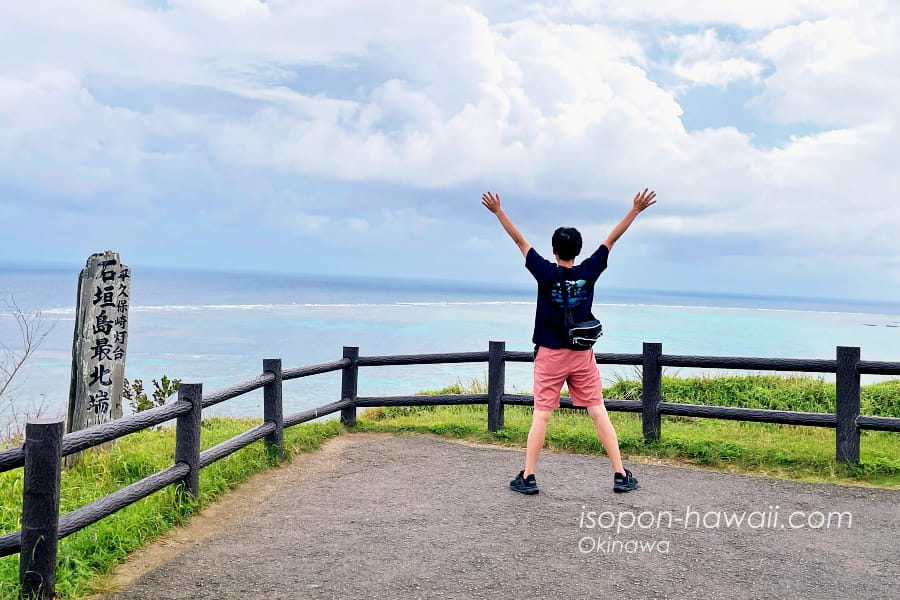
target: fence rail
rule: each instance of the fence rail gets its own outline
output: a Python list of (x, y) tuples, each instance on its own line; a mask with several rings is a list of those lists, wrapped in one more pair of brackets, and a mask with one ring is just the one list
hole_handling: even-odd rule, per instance
[(700, 356), (666, 355), (660, 355), (658, 359), (661, 366), (701, 368), (716, 368), (779, 371), (836, 372), (837, 360), (807, 359), (776, 358), (734, 357)]
[[(490, 342), (488, 351), (384, 356), (359, 356), (358, 347), (345, 347), (340, 360), (282, 370), (281, 359), (264, 359), (261, 375), (203, 395), (202, 384), (180, 384), (176, 402), (63, 436), (61, 420), (28, 422), (23, 446), (0, 452), (0, 472), (24, 466), (22, 530), (0, 535), (0, 556), (20, 553), (20, 592), (23, 597), (50, 598), (54, 596), (57, 540), (76, 532), (170, 485), (177, 485), (180, 492), (194, 498), (199, 496), (199, 470), (261, 439), (275, 456), (283, 457), (283, 429), (339, 412), (342, 424), (355, 425), (357, 408), (392, 406), (487, 405), (487, 427), (491, 432), (503, 428), (505, 405), (533, 406), (533, 395), (505, 394), (505, 363), (533, 361), (532, 352), (506, 351), (504, 342)], [(900, 418), (860, 415), (860, 374), (900, 375), (900, 362), (861, 361), (859, 347), (838, 347), (835, 359), (807, 359), (665, 355), (659, 343), (644, 343), (642, 354), (595, 353), (599, 364), (641, 366), (641, 401), (608, 399), (604, 403), (608, 410), (641, 413), (644, 438), (649, 442), (660, 439), (662, 415), (710, 418), (836, 428), (836, 459), (848, 463), (859, 463), (860, 430), (900, 432)], [(669, 366), (801, 372), (835, 373), (837, 388), (835, 413), (810, 413), (664, 402), (661, 393), (662, 369)], [(175, 464), (60, 517), (59, 513), (60, 458), (172, 420), (176, 420)], [(357, 395), (359, 368), (363, 367), (488, 362), (488, 393), (369, 397)], [(200, 423), (203, 409), (263, 388), (263, 424), (200, 452)], [(283, 381), (337, 371), (342, 371), (340, 400), (284, 416), (282, 402)], [(563, 398), (560, 406), (572, 408), (571, 400)]]

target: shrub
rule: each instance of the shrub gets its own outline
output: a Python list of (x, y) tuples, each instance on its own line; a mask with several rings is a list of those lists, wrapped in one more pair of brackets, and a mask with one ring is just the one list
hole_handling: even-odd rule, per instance
[(129, 401), (129, 405), (135, 413), (144, 411), (159, 406), (163, 406), (168, 398), (177, 392), (180, 382), (179, 378), (170, 380), (167, 376), (163, 375), (159, 381), (153, 378), (152, 382), (154, 389), (150, 397), (145, 393), (142, 379), (135, 379), (131, 382), (126, 378), (124, 382), (123, 396)]

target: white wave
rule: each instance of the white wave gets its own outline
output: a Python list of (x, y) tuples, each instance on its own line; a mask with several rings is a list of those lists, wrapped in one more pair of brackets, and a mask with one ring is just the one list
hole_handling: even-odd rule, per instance
[(75, 308), (51, 308), (47, 309), (41, 309), (41, 313), (47, 315), (57, 315), (74, 316), (75, 312)]
[(742, 311), (755, 312), (790, 313), (809, 314), (853, 316), (878, 317), (892, 318), (894, 315), (860, 312), (852, 312), (832, 310), (792, 309), (757, 307), (739, 307), (692, 305), (676, 305), (641, 303), (599, 303), (595, 302), (593, 306), (624, 307), (659, 308), (681, 310), (722, 311), (731, 311), (738, 312)]
[(399, 306), (480, 306), (484, 305), (489, 306), (528, 305), (534, 305), (534, 301), (480, 301), (474, 302), (452, 301), (440, 301), (438, 302), (396, 302), (392, 305)]
[[(139, 305), (130, 307), (131, 312), (187, 312), (210, 311), (271, 311), (292, 310), (306, 308), (362, 308), (476, 306), (533, 306), (535, 301), (400, 301), (384, 303), (282, 303), (260, 304), (213, 304), (191, 305)], [(595, 302), (594, 307), (637, 308), (646, 308), (688, 311), (710, 311), (753, 312), (851, 316), (873, 318), (881, 318), (891, 324), (898, 323), (895, 314), (790, 308), (749, 307), (698, 305), (658, 304), (643, 302), (628, 303), (618, 302)], [(42, 314), (74, 318), (76, 310), (72, 307), (55, 307), (41, 310)]]
[[(132, 312), (187, 312), (209, 310), (230, 310), (241, 311), (264, 310), (283, 310), (303, 308), (362, 308), (375, 307), (379, 308), (413, 306), (468, 306), (491, 305), (532, 305), (534, 302), (514, 301), (485, 301), (483, 302), (403, 302), (381, 303), (306, 303), (274, 304), (215, 304), (193, 305), (143, 305), (133, 306), (128, 309)], [(41, 311), (46, 314), (75, 315), (75, 308), (54, 308)]]

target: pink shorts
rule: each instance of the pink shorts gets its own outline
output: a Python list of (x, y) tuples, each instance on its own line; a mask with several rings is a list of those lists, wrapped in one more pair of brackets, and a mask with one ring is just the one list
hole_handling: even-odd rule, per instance
[(552, 349), (540, 346), (534, 362), (534, 408), (540, 410), (552, 410), (560, 406), (560, 392), (564, 382), (568, 384), (569, 393), (574, 405), (584, 407), (596, 406), (603, 403), (602, 380), (596, 362), (593, 350)]

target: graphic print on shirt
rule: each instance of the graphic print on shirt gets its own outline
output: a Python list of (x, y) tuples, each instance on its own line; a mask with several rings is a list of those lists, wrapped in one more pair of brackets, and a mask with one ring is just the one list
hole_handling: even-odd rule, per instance
[(585, 287), (587, 281), (583, 279), (572, 281), (567, 280), (561, 283), (559, 282), (555, 283), (551, 291), (551, 296), (554, 303), (561, 307), (565, 307), (565, 298), (562, 289), (562, 284), (567, 285), (568, 299), (568, 307), (573, 308), (580, 305), (586, 300), (587, 294)]

